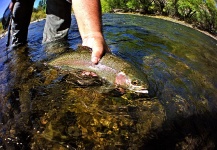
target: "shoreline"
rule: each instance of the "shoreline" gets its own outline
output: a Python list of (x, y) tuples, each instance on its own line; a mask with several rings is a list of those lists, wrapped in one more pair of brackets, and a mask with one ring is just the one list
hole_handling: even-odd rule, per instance
[(152, 18), (156, 18), (172, 22), (180, 24), (187, 27), (191, 28), (200, 32), (212, 38), (217, 41), (217, 36), (213, 35), (206, 31), (198, 29), (198, 28), (193, 27), (193, 25), (185, 22), (186, 21), (181, 21), (174, 18), (168, 16), (158, 15), (147, 15), (136, 13), (129, 13), (117, 12), (113, 14), (128, 14), (132, 15), (143, 16)]
[[(169, 21), (183, 25), (196, 30), (212, 38), (217, 41), (217, 36), (213, 35), (206, 31), (201, 30), (197, 28), (193, 27), (193, 25), (185, 22), (186, 21), (181, 21), (174, 18), (168, 16), (156, 15), (147, 15), (136, 13), (127, 13), (117, 12), (113, 14), (127, 14), (140, 16), (144, 16), (148, 17), (161, 19), (164, 20)], [(7, 30), (6, 32), (0, 34), (0, 39), (4, 38), (7, 34)], [(41, 19), (39, 19), (31, 22), (29, 23), (34, 23), (45, 19), (47, 18), (43, 18)]]

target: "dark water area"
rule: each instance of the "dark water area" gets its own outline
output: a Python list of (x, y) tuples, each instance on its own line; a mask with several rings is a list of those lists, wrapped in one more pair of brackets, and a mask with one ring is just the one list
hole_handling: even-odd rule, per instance
[[(112, 53), (128, 61), (141, 70), (147, 77), (149, 84), (149, 95), (136, 95), (132, 93), (126, 93), (122, 95), (115, 95), (113, 91), (109, 93), (102, 93), (98, 92), (105, 85), (88, 82), (88, 87), (76, 81), (81, 78), (74, 74), (64, 73), (43, 64), (48, 61), (67, 51), (71, 51), (76, 49), (81, 40), (74, 16), (72, 16), (72, 23), (68, 41), (59, 41), (43, 45), (41, 43), (45, 20), (33, 23), (29, 26), (28, 46), (17, 48), (6, 48), (6, 37), (0, 40), (0, 149), (7, 150), (32, 149), (36, 150), (45, 149), (61, 150), (68, 149), (143, 149), (186, 149), (190, 150), (199, 149), (216, 149), (217, 141), (217, 120), (217, 41), (193, 29), (168, 21), (141, 16), (112, 14), (104, 14), (103, 19), (104, 35)], [(91, 78), (81, 79), (85, 83)]]

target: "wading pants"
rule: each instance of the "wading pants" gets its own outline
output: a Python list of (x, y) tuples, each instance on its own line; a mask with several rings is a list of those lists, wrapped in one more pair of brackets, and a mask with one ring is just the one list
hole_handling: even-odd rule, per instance
[(17, 0), (14, 4), (13, 12), (12, 29), (12, 45), (15, 46), (22, 45), (27, 43), (28, 29), (30, 22), (33, 8), (34, 2), (34, 0)]
[(46, 21), (43, 34), (43, 40), (42, 42), (44, 43), (57, 40), (59, 39), (63, 39), (63, 38), (67, 39), (68, 33), (71, 23), (71, 7), (72, 9), (71, 3), (65, 0), (47, 0), (46, 17)]

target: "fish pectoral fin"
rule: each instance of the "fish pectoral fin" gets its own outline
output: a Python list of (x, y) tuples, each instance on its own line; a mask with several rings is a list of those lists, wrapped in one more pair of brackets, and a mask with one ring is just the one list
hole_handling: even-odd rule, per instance
[(101, 93), (105, 95), (116, 97), (123, 96), (121, 95), (125, 94), (125, 90), (122, 88), (118, 87), (114, 85), (105, 85), (98, 87), (96, 90), (100, 93)]

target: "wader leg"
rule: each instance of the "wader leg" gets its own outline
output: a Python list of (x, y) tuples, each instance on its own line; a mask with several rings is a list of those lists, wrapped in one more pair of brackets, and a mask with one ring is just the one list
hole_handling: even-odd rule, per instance
[(65, 0), (47, 0), (46, 17), (46, 21), (43, 34), (43, 43), (53, 41), (64, 38), (67, 39), (68, 32), (71, 24), (71, 7), (72, 9), (71, 3), (70, 3)]
[(12, 45), (15, 46), (22, 45), (27, 43), (28, 29), (30, 23), (32, 12), (33, 7), (34, 3), (34, 0), (28, 0), (24, 1), (19, 1), (15, 2), (13, 10), (13, 14), (12, 29)]

